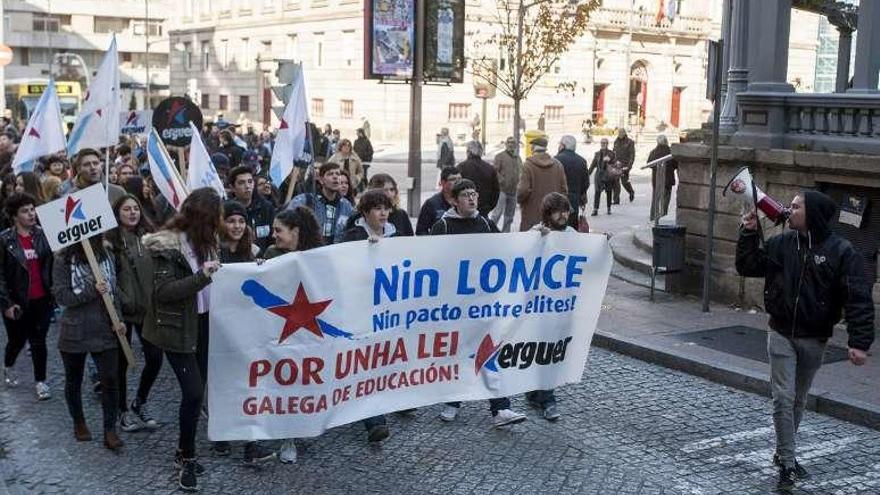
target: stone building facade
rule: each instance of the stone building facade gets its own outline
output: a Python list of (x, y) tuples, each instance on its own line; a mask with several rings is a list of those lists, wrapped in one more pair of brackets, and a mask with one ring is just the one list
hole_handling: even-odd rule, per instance
[[(222, 112), (226, 119), (276, 124), (269, 107), (274, 103), (267, 89), (274, 83), (274, 58), (303, 61), (313, 120), (321, 124), (327, 122), (349, 134), (368, 117), (375, 139), (401, 141), (408, 134), (409, 90), (407, 85), (383, 84), (363, 79), (363, 0), (271, 0), (259, 1), (182, 0), (171, 35), (173, 46), (181, 46), (183, 51), (171, 53), (171, 85), (173, 94), (189, 93), (211, 117)], [(590, 28), (524, 102), (523, 113), (528, 128), (534, 128), (540, 113), (545, 113), (547, 132), (576, 132), (585, 119), (602, 120), (609, 128), (624, 124), (652, 134), (665, 127), (672, 136), (678, 128), (698, 127), (708, 117), (709, 107), (705, 101), (706, 41), (720, 33), (722, 0), (704, 1), (681, 0), (679, 15), (672, 21), (656, 19), (656, 0), (606, 0), (590, 21)], [(449, 127), (455, 136), (463, 139), (470, 135), (470, 124), (476, 114), (482, 114), (481, 101), (475, 97), (471, 78), (466, 70), (465, 83), (448, 86), (426, 86), (423, 97), (424, 141), (431, 142), (439, 127)], [(819, 16), (806, 13), (792, 49), (793, 78), (812, 83)], [(485, 117), (489, 142), (500, 142), (512, 129), (513, 102), (500, 95), (488, 101)], [(486, 28), (495, 0), (466, 0), (467, 32)], [(577, 81), (575, 93), (557, 92), (557, 84), (564, 81)]]

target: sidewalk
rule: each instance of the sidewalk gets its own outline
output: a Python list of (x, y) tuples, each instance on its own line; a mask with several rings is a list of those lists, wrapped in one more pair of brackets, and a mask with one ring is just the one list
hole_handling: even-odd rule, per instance
[[(727, 351), (715, 350), (700, 344), (693, 332), (724, 327), (743, 326), (767, 330), (767, 314), (737, 310), (720, 305), (712, 305), (710, 313), (703, 313), (698, 298), (673, 296), (662, 292), (657, 292), (655, 304), (650, 302), (648, 289), (611, 277), (594, 339), (594, 345), (650, 362), (706, 378), (716, 382), (769, 397), (769, 365), (760, 361), (739, 356)], [(844, 360), (826, 363), (816, 375), (806, 407), (817, 412), (880, 430), (880, 361), (877, 356), (870, 356), (867, 365), (857, 367)], [(846, 348), (846, 330), (837, 330), (828, 345)], [(728, 348), (734, 351), (735, 343)]]

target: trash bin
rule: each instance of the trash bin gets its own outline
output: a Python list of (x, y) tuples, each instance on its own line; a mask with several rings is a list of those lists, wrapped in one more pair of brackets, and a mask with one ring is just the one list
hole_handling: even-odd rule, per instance
[(547, 138), (548, 136), (544, 131), (536, 130), (528, 130), (524, 132), (524, 158), (530, 157), (533, 153), (531, 141), (539, 137)]
[(678, 225), (658, 225), (653, 227), (653, 267), (655, 271), (662, 273), (678, 272), (684, 268), (685, 250), (685, 241), (686, 227)]

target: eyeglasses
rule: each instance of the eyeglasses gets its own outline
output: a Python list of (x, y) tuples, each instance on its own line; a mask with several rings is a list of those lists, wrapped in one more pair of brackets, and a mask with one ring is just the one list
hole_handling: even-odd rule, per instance
[(479, 195), (477, 191), (464, 191), (459, 194), (458, 197), (463, 198), (475, 198)]

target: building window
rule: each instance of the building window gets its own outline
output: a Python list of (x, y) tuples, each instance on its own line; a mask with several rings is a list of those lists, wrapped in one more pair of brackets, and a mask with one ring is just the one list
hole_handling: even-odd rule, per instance
[(61, 22), (59, 18), (55, 16), (40, 16), (34, 15), (32, 25), (33, 31), (48, 32), (58, 32), (60, 29)]
[(275, 10), (275, 0), (263, 0), (263, 2), (262, 11), (267, 13), (272, 12)]
[(562, 121), (563, 117), (563, 106), (545, 106), (544, 111), (545, 117), (547, 121)]
[(294, 60), (299, 60), (298, 58), (299, 46), (298, 48), (299, 43), (298, 34), (289, 34), (287, 37), (287, 46), (286, 50), (287, 54), (287, 58)]
[(192, 43), (186, 41), (183, 45), (184, 49), (183, 53), (184, 61), (184, 66), (185, 70), (192, 70)]
[(206, 109), (210, 108), (210, 95), (206, 93), (202, 93), (201, 97), (200, 106), (202, 109)]
[(341, 117), (344, 118), (349, 119), (353, 118), (354, 110), (354, 104), (353, 100), (341, 100), (340, 111)]
[(244, 112), (249, 112), (249, 96), (245, 95), (240, 95), (239, 100), (239, 111)]
[(284, 0), (284, 9), (287, 10), (295, 10), (300, 8), (300, 0)]
[(201, 41), (201, 69), (207, 71), (210, 66), (210, 41)]
[(142, 21), (137, 21), (132, 23), (132, 29), (134, 34), (138, 36), (143, 36), (147, 27), (149, 30), (149, 35), (161, 37), (162, 35), (162, 24), (159, 22), (152, 22), (152, 21), (148, 24)]
[(324, 117), (324, 100), (317, 98), (312, 98), (311, 103), (311, 117)]
[(323, 67), (323, 59), (324, 37), (324, 33), (315, 33), (315, 59), (314, 57), (316, 67)]
[(262, 47), (261, 48), (261, 53), (259, 54), (267, 57), (271, 57), (273, 50), (273, 44), (271, 40), (265, 40), (261, 42)]
[(239, 65), (242, 70), (250, 70), (252, 60), (250, 42), (250, 38), (241, 38), (241, 59)]
[(13, 47), (13, 56), (12, 65), (26, 66), (30, 65), (29, 54), (29, 47)]
[(355, 30), (349, 30), (342, 33), (343, 39), (343, 57), (345, 67), (352, 67), (354, 57), (356, 52), (355, 45)]
[(514, 109), (513, 105), (505, 104), (500, 104), (497, 108), (497, 120), (503, 122), (512, 121), (514, 114)]
[(229, 59), (228, 40), (222, 39), (220, 42), (220, 50), (219, 48), (220, 55), (220, 59), (221, 65), (223, 70), (228, 70), (229, 66)]
[(448, 107), (448, 121), (467, 121), (470, 113), (471, 104), (467, 103), (450, 103)]
[(127, 30), (129, 26), (129, 20), (125, 18), (111, 17), (96, 17), (94, 19), (94, 33), (121, 33)]
[(220, 95), (219, 96), (219, 102), (218, 109), (222, 111), (224, 111), (228, 110), (228, 95), (224, 95), (222, 94)]

